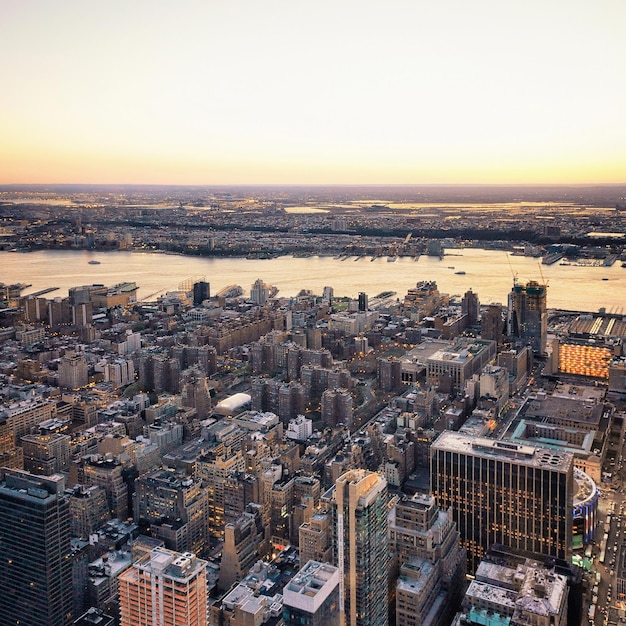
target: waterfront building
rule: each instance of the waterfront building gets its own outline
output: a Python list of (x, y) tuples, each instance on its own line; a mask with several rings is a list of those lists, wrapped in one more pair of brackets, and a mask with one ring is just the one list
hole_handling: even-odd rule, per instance
[(338, 623), (340, 611), (339, 600), (340, 573), (338, 568), (330, 564), (309, 560), (297, 573), (283, 589), (283, 620), (284, 626), (326, 626)]
[(533, 351), (542, 355), (546, 353), (547, 341), (547, 285), (541, 284), (535, 281), (530, 281), (524, 285), (515, 282), (509, 296), (508, 312), (509, 316), (509, 336), (517, 338), (531, 346)]
[(182, 554), (163, 548), (156, 548), (142, 559), (135, 562), (119, 576), (121, 626), (175, 626), (182, 624), (189, 626), (207, 626), (207, 598), (206, 561), (197, 558), (195, 554), (188, 552)]
[(250, 296), (250, 300), (255, 303), (259, 305), (264, 305), (268, 301), (271, 296), (272, 291), (272, 287), (264, 283), (261, 279), (257, 279), (251, 287)]
[(385, 626), (388, 622), (388, 600), (389, 553), (387, 545), (388, 513), (386, 480), (378, 474), (361, 469), (347, 471), (337, 479), (332, 490), (333, 532), (334, 560), (340, 571), (340, 586), (341, 624), (352, 626)]
[(567, 559), (571, 557), (572, 535), (572, 511), (574, 492), (573, 455), (567, 452), (497, 440), (485, 439), (445, 430), (431, 446), (431, 490), (439, 507), (445, 510), (450, 508), (467, 552), (469, 572), (473, 573), (487, 550), (493, 544), (500, 544), (525, 551)]
[(64, 492), (66, 480), (59, 474), (48, 477), (36, 476), (23, 471), (4, 469), (5, 479), (0, 484), (0, 577), (3, 587), (0, 597), (0, 613), (3, 624), (38, 626), (65, 626), (71, 622), (73, 597), (72, 592), (72, 565), (71, 560), (69, 504)]
[(202, 302), (210, 298), (210, 283), (203, 280), (193, 283), (193, 302), (194, 306), (198, 306), (202, 304)]

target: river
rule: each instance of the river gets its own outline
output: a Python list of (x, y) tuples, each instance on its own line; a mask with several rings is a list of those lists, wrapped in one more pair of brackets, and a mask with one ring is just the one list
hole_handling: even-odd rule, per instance
[[(391, 263), (383, 256), (371, 262), (370, 257), (339, 259), (328, 256), (297, 258), (286, 256), (265, 260), (254, 260), (239, 258), (207, 258), (144, 252), (40, 251), (25, 253), (0, 251), (0, 282), (32, 284), (25, 294), (52, 287), (60, 288), (44, 297), (66, 296), (70, 287), (95, 283), (109, 285), (125, 281), (135, 281), (139, 287), (138, 300), (165, 290), (176, 290), (184, 280), (204, 278), (210, 283), (212, 295), (229, 284), (239, 284), (247, 295), (253, 282), (258, 278), (279, 288), (279, 296), (294, 296), (303, 288), (320, 295), (325, 285), (333, 287), (335, 295), (355, 297), (362, 291), (372, 297), (384, 291), (395, 291), (400, 298), (420, 280), (435, 280), (441, 292), (461, 295), (470, 288), (477, 294), (481, 303), (499, 302), (506, 303), (515, 276), (520, 283), (529, 280), (548, 281), (548, 308), (554, 308), (595, 312), (604, 307), (608, 313), (626, 313), (626, 271), (618, 260), (612, 267), (585, 267), (570, 265), (540, 265), (540, 259), (511, 255), (507, 252), (468, 248), (446, 250), (445, 258), (422, 256), (417, 260), (403, 256)], [(89, 260), (97, 260), (101, 264), (89, 264)]]

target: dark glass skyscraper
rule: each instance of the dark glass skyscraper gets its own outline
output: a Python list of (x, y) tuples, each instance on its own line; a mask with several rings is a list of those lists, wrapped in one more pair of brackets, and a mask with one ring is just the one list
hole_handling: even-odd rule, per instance
[(7, 469), (5, 479), (0, 485), (0, 579), (2, 586), (0, 597), (0, 620), (3, 625), (64, 626), (72, 621), (72, 577), (70, 553), (70, 533), (69, 500), (64, 496), (65, 482), (62, 475), (36, 476), (23, 471)]

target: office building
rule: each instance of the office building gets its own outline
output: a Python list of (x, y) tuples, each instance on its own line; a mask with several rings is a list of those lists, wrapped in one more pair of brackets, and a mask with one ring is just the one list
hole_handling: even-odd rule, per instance
[(445, 510), (450, 508), (467, 552), (469, 572), (473, 573), (487, 550), (492, 544), (501, 544), (511, 548), (568, 560), (571, 555), (572, 531), (572, 511), (574, 491), (573, 455), (568, 452), (475, 437), (445, 430), (431, 446), (431, 490), (439, 507)]
[(37, 626), (64, 626), (72, 622), (72, 566), (71, 561), (69, 504), (64, 494), (66, 480), (59, 474), (50, 477), (36, 476), (23, 471), (5, 469), (5, 479), (0, 484), (0, 579), (2, 583), (2, 592), (0, 596), (0, 612), (2, 624)]
[(121, 626), (177, 626), (183, 624), (187, 626), (207, 626), (207, 593), (206, 570), (207, 562), (196, 558), (195, 554), (188, 552), (182, 554), (162, 548), (154, 548), (150, 554), (137, 561), (119, 576), (119, 582)]
[(223, 590), (228, 590), (234, 583), (242, 580), (255, 562), (261, 557), (260, 550), (264, 537), (264, 530), (260, 518), (260, 512), (251, 508), (249, 512), (245, 512), (234, 522), (226, 524), (225, 529), (220, 572), (218, 587)]
[(385, 626), (388, 622), (388, 580), (390, 559), (387, 545), (388, 513), (386, 480), (378, 474), (361, 469), (347, 471), (337, 479), (332, 493), (334, 561), (340, 570), (340, 586), (341, 624), (352, 626)]
[(309, 560), (283, 589), (283, 620), (284, 626), (326, 626), (338, 623), (339, 619), (339, 590), (340, 576), (338, 568), (329, 564)]
[(535, 281), (530, 281), (524, 285), (515, 282), (509, 296), (509, 333), (511, 337), (517, 338), (526, 344), (531, 346), (534, 353), (545, 354), (547, 343), (547, 285), (540, 284)]

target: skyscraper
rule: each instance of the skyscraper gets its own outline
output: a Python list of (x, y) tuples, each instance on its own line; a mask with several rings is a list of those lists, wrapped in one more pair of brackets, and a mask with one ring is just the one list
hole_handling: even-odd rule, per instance
[(478, 321), (480, 310), (480, 305), (477, 293), (476, 295), (470, 288), (464, 295), (462, 302), (462, 314), (467, 315), (467, 321), (466, 323), (467, 327), (474, 326)]
[(359, 292), (358, 297), (358, 311), (363, 312), (367, 311), (369, 307), (368, 302), (368, 295), (364, 292)]
[(533, 351), (542, 354), (546, 354), (547, 328), (547, 285), (540, 284), (535, 281), (530, 281), (524, 285), (515, 282), (509, 296), (509, 334), (513, 337), (518, 338), (532, 346)]
[(5, 479), (0, 485), (0, 579), (2, 583), (2, 592), (0, 596), (0, 620), (4, 625), (53, 626), (64, 626), (72, 621), (72, 576), (70, 554), (70, 530), (69, 503), (64, 494), (65, 480), (59, 473), (50, 477), (36, 476), (23, 471), (6, 469)]
[(119, 583), (121, 626), (173, 626), (181, 624), (188, 626), (207, 626), (207, 602), (206, 561), (200, 560), (192, 553), (179, 553), (158, 547), (152, 550), (150, 554), (137, 561), (119, 576)]
[(431, 446), (431, 490), (440, 509), (451, 509), (468, 556), (468, 571), (473, 573), (487, 550), (492, 544), (501, 544), (515, 549), (569, 560), (571, 555), (572, 533), (572, 512), (574, 488), (573, 469), (573, 455), (568, 452), (481, 438), (445, 430)]
[(333, 531), (334, 559), (340, 571), (340, 592), (341, 624), (353, 626), (385, 626), (388, 622), (388, 575), (390, 558), (387, 543), (388, 514), (387, 499), (387, 482), (381, 475), (361, 469), (347, 471), (337, 479), (331, 501), (333, 505)]
[(492, 303), (482, 312), (481, 319), (481, 339), (497, 341), (498, 345), (502, 344), (503, 336), (503, 329), (504, 325), (503, 318), (503, 309), (501, 303)]
[(193, 284), (193, 302), (194, 306), (198, 306), (205, 300), (210, 299), (210, 284), (205, 281), (198, 281)]

